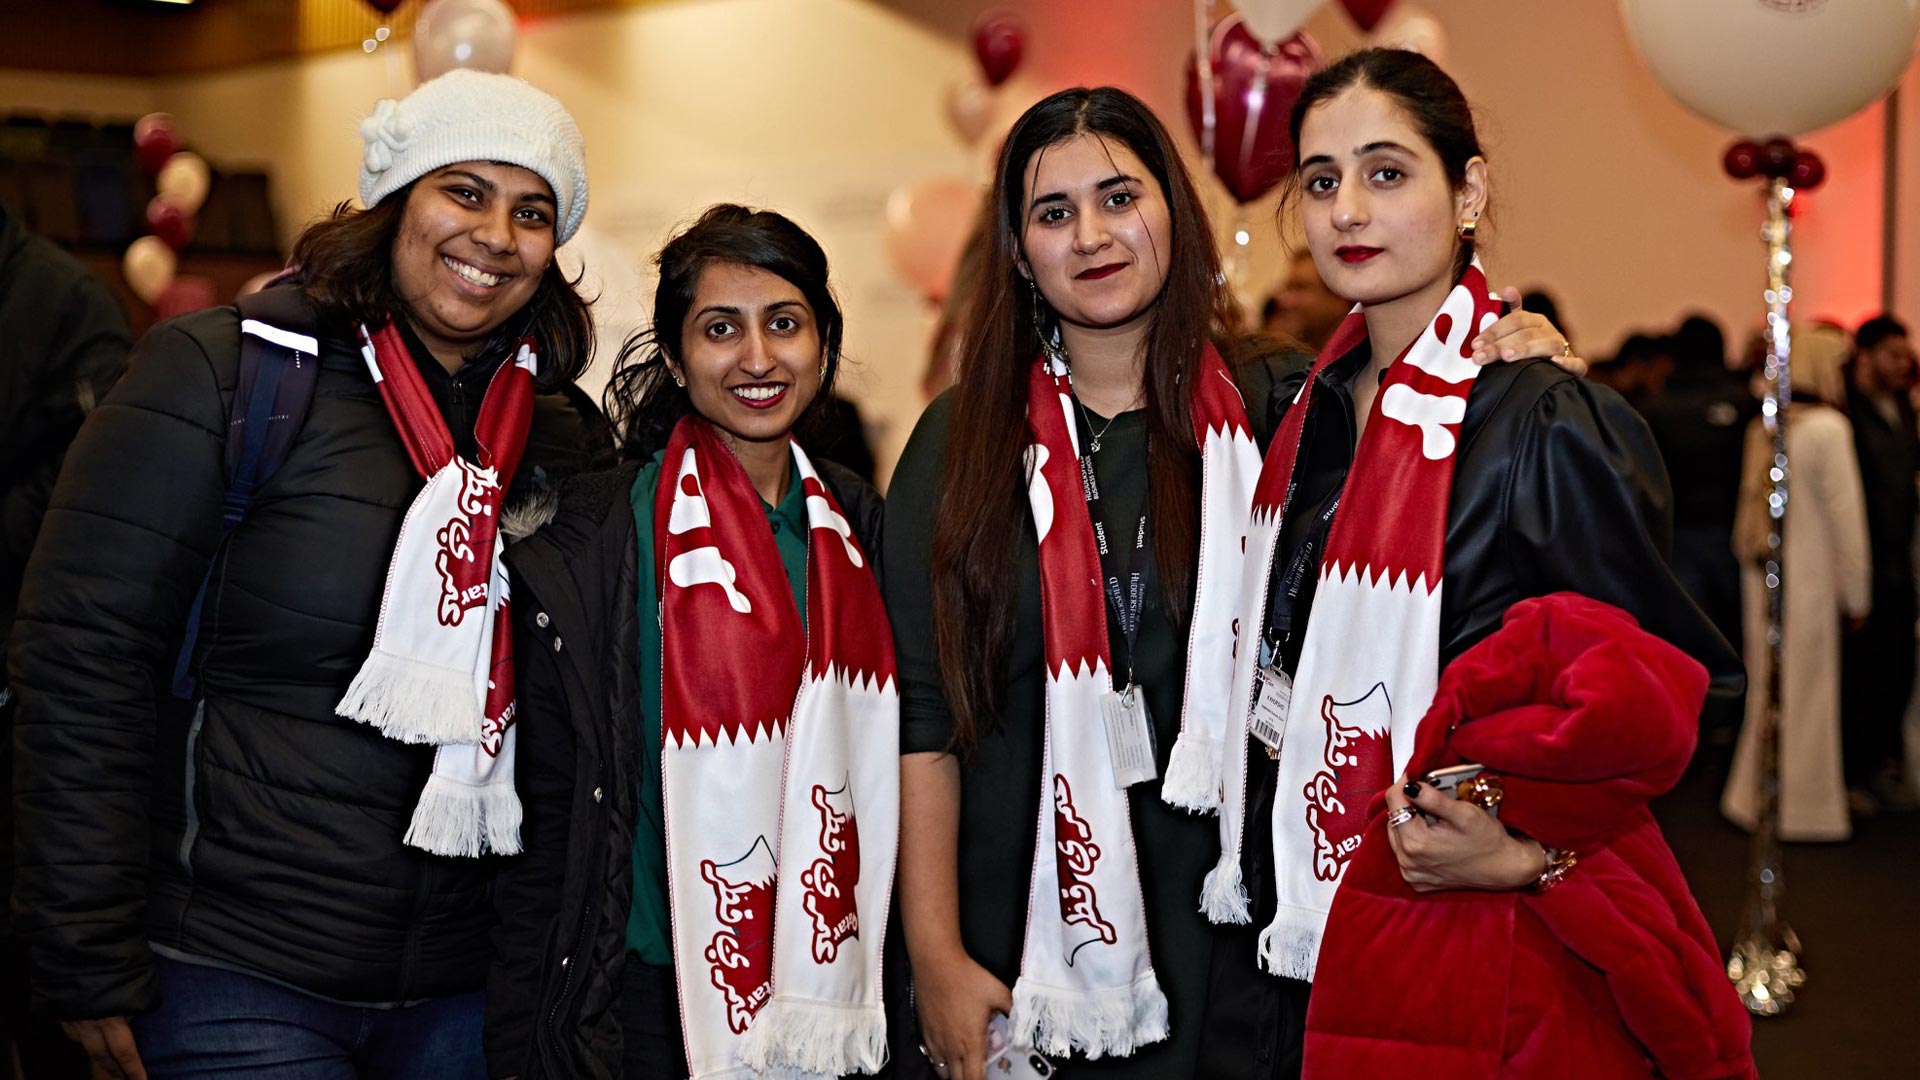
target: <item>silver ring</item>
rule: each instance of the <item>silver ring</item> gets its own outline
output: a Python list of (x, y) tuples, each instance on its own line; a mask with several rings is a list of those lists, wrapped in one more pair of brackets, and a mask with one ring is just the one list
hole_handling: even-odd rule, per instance
[(1396, 828), (1413, 819), (1417, 812), (1411, 807), (1403, 807), (1391, 812), (1385, 820), (1389, 828)]

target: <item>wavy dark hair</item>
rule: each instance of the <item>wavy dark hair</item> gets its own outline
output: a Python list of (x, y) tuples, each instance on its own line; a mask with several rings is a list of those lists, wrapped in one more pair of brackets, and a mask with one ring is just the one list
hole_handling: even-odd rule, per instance
[(1029, 516), (1022, 452), (1030, 441), (1026, 424), (1030, 366), (1041, 351), (1035, 318), (1053, 319), (1015, 268), (1022, 257), (1026, 166), (1038, 152), (1086, 134), (1125, 147), (1140, 159), (1166, 196), (1172, 221), (1167, 280), (1152, 309), (1145, 359), (1149, 497), (1155, 565), (1167, 610), (1181, 623), (1189, 616), (1197, 555), (1200, 460), (1189, 408), (1203, 347), (1212, 339), (1226, 354), (1239, 319), (1200, 198), (1167, 129), (1143, 102), (1116, 87), (1061, 90), (1033, 106), (1016, 122), (1001, 149), (991, 194), (982, 271), (965, 317), (938, 503), (932, 567), (937, 657), (953, 722), (952, 749), (970, 759), (982, 731), (995, 724), (1004, 704), (1004, 667), (1014, 624), (1014, 546)]
[[(1408, 116), (1416, 130), (1433, 148), (1451, 185), (1457, 190), (1464, 182), (1468, 163), (1475, 157), (1485, 157), (1470, 104), (1456, 82), (1438, 65), (1420, 52), (1389, 48), (1367, 48), (1352, 53), (1308, 78), (1291, 112), (1289, 130), (1293, 145), (1293, 164), (1282, 206), (1291, 206), (1299, 193), (1300, 137), (1305, 117), (1313, 108), (1353, 88), (1370, 88), (1386, 95)], [(1475, 248), (1474, 240), (1459, 242), (1452, 273), (1456, 281), (1471, 262)]]
[(828, 258), (818, 242), (800, 226), (778, 212), (720, 203), (707, 209), (694, 223), (672, 237), (653, 259), (659, 272), (651, 324), (627, 339), (605, 393), (604, 409), (618, 435), (622, 456), (644, 462), (664, 448), (674, 426), (693, 409), (687, 390), (675, 383), (665, 361), (683, 362), (681, 329), (693, 304), (701, 272), (710, 264), (737, 264), (771, 272), (799, 289), (818, 323), (826, 364), (820, 389), (795, 426), (804, 434), (825, 413), (840, 366), (844, 328), (843, 314), (830, 285)]
[[(412, 316), (393, 279), (392, 249), (416, 182), (392, 193), (372, 208), (361, 209), (343, 201), (329, 216), (308, 226), (295, 241), (291, 260), (294, 280), (328, 322), (361, 323), (377, 326), (394, 315)], [(521, 338), (532, 338), (540, 347), (537, 383), (542, 390), (553, 390), (576, 381), (590, 364), (594, 337), (589, 301), (578, 293), (578, 279), (569, 280), (555, 258), (546, 269), (531, 299), (490, 334), (474, 357), (483, 363), (510, 351)]]

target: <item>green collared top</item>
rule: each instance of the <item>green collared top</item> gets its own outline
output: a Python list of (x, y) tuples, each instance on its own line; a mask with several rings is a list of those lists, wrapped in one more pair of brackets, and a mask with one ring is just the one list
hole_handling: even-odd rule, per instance
[[(666, 868), (661, 763), (661, 641), (653, 511), (664, 451), (640, 470), (630, 491), (638, 544), (639, 661), (642, 727), (639, 802), (642, 820), (636, 828), (633, 863), (633, 898), (627, 924), (626, 947), (645, 964), (671, 967), (673, 960)], [(808, 526), (802, 482), (797, 470), (792, 470), (789, 488), (777, 507), (762, 503), (804, 627), (806, 616), (806, 569)]]

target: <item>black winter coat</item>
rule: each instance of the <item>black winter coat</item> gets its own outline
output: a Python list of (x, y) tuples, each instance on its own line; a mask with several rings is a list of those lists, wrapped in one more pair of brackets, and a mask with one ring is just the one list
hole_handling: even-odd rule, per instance
[[(198, 640), (202, 696), (197, 709), (173, 701), (168, 690), (190, 603), (216, 553), (225, 489), (223, 446), (241, 347), (237, 311), (220, 307), (161, 324), (141, 341), (128, 375), (82, 428), (57, 486), (22, 594), (10, 670), (18, 698), (15, 781), (20, 870), (13, 899), (18, 931), (31, 950), (37, 1004), (59, 1019), (140, 1013), (158, 1002), (152, 950), (239, 968), (336, 1001), (385, 1004), (474, 991), (485, 984), (492, 862), (435, 857), (401, 844), (434, 748), (398, 743), (333, 711), (370, 647), (390, 557), (404, 512), (421, 486), (359, 352), (341, 326), (321, 327), (320, 373), (309, 415), (283, 466), (262, 486), (248, 518), (217, 553)], [(508, 491), (508, 511), (541, 477), (566, 475), (583, 463), (582, 417), (560, 394), (539, 394), (525, 458)], [(471, 448), (473, 419), (495, 360), (449, 376), (429, 358), (420, 365), (457, 441)]]
[[(632, 892), (632, 856), (638, 822), (639, 714), (638, 548), (630, 492), (640, 465), (632, 463), (570, 482), (553, 522), (508, 550), (516, 628), (516, 787), (523, 805), (523, 854), (503, 865), (494, 894), (499, 916), (487, 1002), (486, 1049), (490, 1073), (497, 1077), (618, 1079), (623, 1045), (616, 1015)], [(881, 499), (871, 486), (844, 467), (816, 458), (815, 464), (870, 558), (880, 551)]]

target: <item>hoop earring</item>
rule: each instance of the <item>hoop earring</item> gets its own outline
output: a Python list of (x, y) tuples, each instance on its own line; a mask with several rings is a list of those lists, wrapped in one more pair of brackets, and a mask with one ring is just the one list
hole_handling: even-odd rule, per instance
[(1458, 227), (1458, 236), (1461, 241), (1467, 244), (1471, 244), (1475, 242), (1477, 226), (1477, 218), (1469, 218), (1462, 221)]
[(674, 372), (669, 369), (669, 373), (671, 378), (677, 387), (684, 389), (686, 385), (686, 381), (681, 374)]

